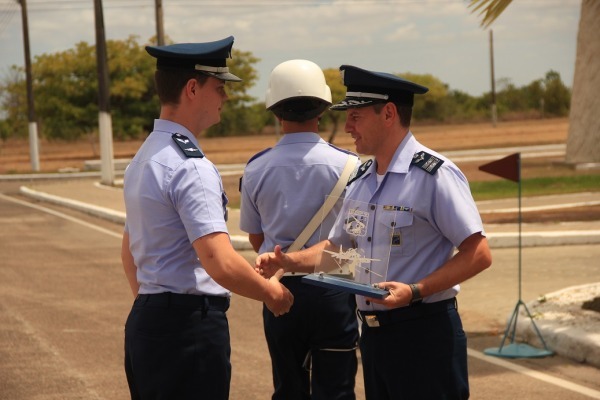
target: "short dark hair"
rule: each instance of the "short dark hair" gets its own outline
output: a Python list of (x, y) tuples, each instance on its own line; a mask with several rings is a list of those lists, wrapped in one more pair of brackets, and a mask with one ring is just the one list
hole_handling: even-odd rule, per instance
[[(406, 128), (410, 127), (411, 120), (412, 116), (412, 107), (392, 102), (395, 106), (400, 117), (400, 123), (402, 127)], [(378, 115), (381, 111), (386, 103), (382, 102), (380, 103), (373, 104), (374, 110)]]
[(190, 79), (196, 79), (201, 87), (207, 81), (209, 76), (195, 71), (171, 70), (157, 70), (155, 73), (155, 86), (161, 104), (178, 104), (181, 93), (182, 90)]
[(330, 104), (318, 98), (303, 97), (301, 98), (294, 98), (286, 100), (280, 102), (270, 109), (277, 117), (287, 121), (302, 122), (316, 118), (325, 111)]

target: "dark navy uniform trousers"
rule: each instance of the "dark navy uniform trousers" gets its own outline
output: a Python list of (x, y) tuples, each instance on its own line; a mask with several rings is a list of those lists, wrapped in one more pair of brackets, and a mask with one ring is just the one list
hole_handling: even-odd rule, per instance
[(357, 366), (356, 348), (358, 339), (358, 324), (356, 314), (355, 295), (301, 283), (301, 277), (285, 277), (280, 280), (294, 295), (294, 304), (289, 313), (277, 318), (265, 307), (263, 311), (264, 328), (272, 362), (274, 389), (273, 400), (301, 400), (309, 399), (318, 400), (355, 399), (354, 389)]
[(139, 295), (136, 299), (125, 325), (125, 370), (132, 399), (179, 399), (201, 399), (228, 400), (231, 374), (230, 355), (230, 342), (228, 321), (225, 313), (229, 306), (229, 299), (225, 297), (186, 295), (170, 293), (148, 295)]
[[(370, 400), (461, 400), (469, 398), (467, 362), (467, 341), (457, 309), (455, 298), (430, 304), (423, 303), (390, 311), (359, 313), (363, 321), (360, 345), (364, 374), (366, 398)], [(369, 315), (371, 324), (380, 326), (369, 326), (367, 322)]]

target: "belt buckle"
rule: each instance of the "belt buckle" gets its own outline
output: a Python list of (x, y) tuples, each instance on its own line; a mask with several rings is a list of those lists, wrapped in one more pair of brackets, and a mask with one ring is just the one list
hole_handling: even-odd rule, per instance
[(365, 321), (368, 326), (372, 328), (375, 327), (379, 327), (380, 325), (379, 321), (376, 315), (365, 315)]

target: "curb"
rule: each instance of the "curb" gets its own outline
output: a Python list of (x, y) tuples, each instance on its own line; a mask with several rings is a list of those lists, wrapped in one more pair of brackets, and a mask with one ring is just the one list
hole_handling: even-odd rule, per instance
[[(20, 193), (30, 198), (40, 201), (44, 201), (53, 204), (66, 207), (97, 217), (113, 222), (124, 225), (126, 218), (126, 214), (122, 212), (66, 198), (34, 190), (24, 186), (19, 187)], [(246, 237), (241, 235), (229, 235), (233, 246), (237, 250), (254, 250)]]
[(125, 222), (125, 213), (79, 201), (65, 198), (34, 190), (24, 186), (19, 187), (20, 193), (30, 198), (40, 201), (44, 201), (49, 203), (67, 207), (81, 212), (117, 223), (124, 224)]
[[(581, 302), (564, 303), (557, 306), (555, 310), (544, 312), (544, 304), (552, 302), (561, 297), (567, 298), (576, 296), (579, 291), (589, 291), (593, 294), (600, 294), (600, 282), (570, 287), (544, 295), (541, 299), (531, 301), (527, 306), (542, 337), (549, 349), (564, 357), (600, 368), (600, 332), (594, 332), (590, 330), (587, 323), (582, 322), (586, 319), (600, 320), (600, 315), (597, 311), (583, 310), (579, 307), (575, 308), (572, 306)], [(543, 348), (543, 344), (537, 335), (527, 314), (521, 308), (516, 327), (516, 334), (525, 341), (536, 347)], [(576, 318), (583, 320), (578, 324), (568, 322), (568, 318)], [(558, 321), (557, 315), (562, 315), (563, 320)]]

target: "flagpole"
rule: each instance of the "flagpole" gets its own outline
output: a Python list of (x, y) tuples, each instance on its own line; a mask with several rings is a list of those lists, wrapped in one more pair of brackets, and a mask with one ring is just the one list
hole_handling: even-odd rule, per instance
[[(522, 298), (522, 193), (521, 170), (521, 153), (516, 153), (501, 160), (488, 164), (479, 167), (479, 169), (514, 181), (515, 177), (518, 184), (518, 300), (507, 325), (500, 346), (495, 348), (488, 348), (484, 350), (484, 354), (500, 357), (513, 358), (535, 358), (544, 357), (554, 354), (548, 348), (530, 312)], [(520, 307), (524, 308), (526, 313), (529, 318), (534, 329), (544, 348), (538, 349), (529, 345), (521, 343), (515, 343), (519, 311)], [(508, 160), (514, 160), (515, 164), (516, 170), (509, 168), (503, 163)], [(510, 339), (510, 344), (505, 344), (507, 339)], [(500, 164), (500, 170), (497, 169)]]
[(518, 283), (518, 297), (519, 301), (522, 301), (522, 199), (522, 194), (521, 157), (521, 153), (518, 153), (517, 161), (518, 173)]

